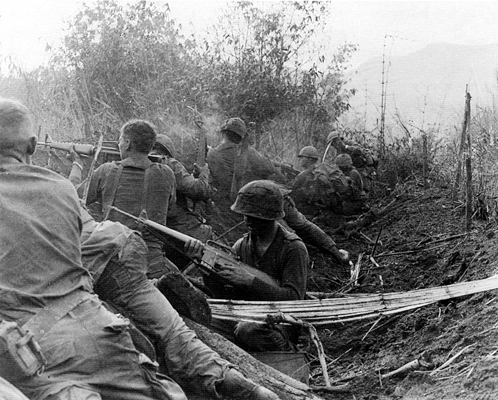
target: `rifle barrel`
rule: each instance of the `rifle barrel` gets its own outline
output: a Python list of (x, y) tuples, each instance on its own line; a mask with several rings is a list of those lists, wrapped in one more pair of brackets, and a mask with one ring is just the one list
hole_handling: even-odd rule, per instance
[(139, 223), (141, 223), (147, 226), (173, 237), (185, 243), (194, 238), (177, 231), (155, 222), (141, 217), (137, 217), (133, 215), (121, 210), (114, 206), (109, 206), (110, 209), (122, 214), (134, 220)]

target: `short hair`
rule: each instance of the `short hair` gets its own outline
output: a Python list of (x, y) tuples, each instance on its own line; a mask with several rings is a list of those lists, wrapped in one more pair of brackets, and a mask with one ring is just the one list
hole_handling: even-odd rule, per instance
[(133, 150), (142, 153), (148, 154), (152, 149), (156, 140), (156, 127), (151, 123), (145, 120), (134, 119), (129, 121), (122, 126), (121, 130), (121, 134), (130, 140)]
[(20, 137), (21, 130), (27, 126), (25, 125), (31, 126), (31, 120), (29, 112), (26, 106), (25, 106), (19, 101), (10, 99), (0, 98), (0, 138), (2, 142), (7, 143), (17, 142), (20, 140), (28, 139)]

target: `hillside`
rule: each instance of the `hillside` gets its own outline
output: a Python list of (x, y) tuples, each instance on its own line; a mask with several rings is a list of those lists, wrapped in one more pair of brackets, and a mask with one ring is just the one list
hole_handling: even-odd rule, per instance
[[(334, 326), (319, 331), (329, 359), (329, 372), (335, 385), (349, 383), (348, 393), (322, 394), (326, 399), (401, 399), (405, 400), (424, 399), (492, 399), (498, 391), (496, 372), (498, 365), (495, 355), (498, 336), (497, 321), (498, 304), (496, 298), (498, 291), (490, 291), (442, 302), (397, 315)], [(370, 254), (377, 235), (381, 232), (375, 255), (376, 266), (363, 258), (361, 285), (349, 293), (366, 293), (407, 291), (481, 279), (498, 273), (498, 247), (496, 243), (496, 221), (474, 221), (471, 233), (464, 236), (464, 209), (461, 202), (452, 201), (448, 190), (435, 187), (425, 190), (410, 184), (396, 189), (398, 195), (384, 199), (377, 205), (377, 209), (393, 201), (391, 211), (360, 231), (350, 232), (348, 237), (341, 235), (334, 236), (340, 247), (351, 250), (355, 262), (361, 253)], [(331, 269), (330, 263), (320, 261), (323, 257), (311, 251), (316, 264), (309, 282), (310, 290), (338, 291), (337, 277), (346, 273)], [(434, 364), (426, 370), (422, 369), (388, 379), (381, 379), (380, 375), (393, 371), (418, 358), (424, 351)], [(455, 356), (454, 361), (440, 371), (432, 372)], [(318, 368), (314, 376), (317, 381), (322, 380)]]
[[(492, 106), (498, 93), (497, 77), (498, 63), (498, 45), (471, 46), (438, 43), (429, 45), (421, 50), (402, 57), (389, 57), (387, 46), (386, 49), (384, 78), (387, 95), (387, 125), (392, 125), (398, 111), (405, 123), (413, 123), (414, 127), (426, 129), (430, 125), (440, 126), (444, 129), (455, 125), (460, 126), (464, 108), (466, 84), (473, 98), (472, 102), (473, 106)], [(375, 126), (375, 122), (379, 117), (382, 86), (382, 55), (364, 63), (352, 72), (350, 86), (359, 90), (351, 101), (352, 112), (362, 119), (366, 119), (369, 129)]]

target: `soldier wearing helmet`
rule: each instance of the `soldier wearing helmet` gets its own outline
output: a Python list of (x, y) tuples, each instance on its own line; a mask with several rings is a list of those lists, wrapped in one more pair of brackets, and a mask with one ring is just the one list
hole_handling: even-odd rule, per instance
[(319, 160), (318, 152), (316, 148), (312, 146), (304, 146), (300, 151), (298, 155), (299, 164), (303, 171), (299, 173), (292, 183), (293, 190), (297, 190), (307, 185), (309, 181), (313, 179), (313, 172), (316, 167)]
[[(247, 271), (235, 266), (223, 267), (219, 273), (234, 289), (231, 293), (227, 292), (228, 298), (250, 300), (280, 301), (304, 299), (306, 291), (307, 270), (309, 265), (308, 252), (303, 242), (297, 235), (286, 230), (277, 221), (284, 216), (282, 193), (276, 184), (267, 180), (257, 180), (249, 183), (241, 188), (231, 209), (243, 216), (249, 232), (236, 242), (233, 249), (241, 261), (264, 272), (278, 282), (278, 285), (269, 284)], [(214, 326), (218, 331), (248, 351), (290, 351), (297, 340), (298, 332), (294, 327), (274, 326), (243, 322), (237, 324), (217, 322)]]
[(353, 165), (352, 157), (348, 154), (340, 154), (335, 159), (335, 163), (346, 176), (349, 184), (349, 194), (343, 198), (342, 208), (344, 214), (354, 214), (365, 211), (369, 208), (366, 205), (367, 196), (365, 191), (361, 174), (356, 169)]
[(212, 177), (213, 195), (213, 200), (223, 209), (228, 209), (231, 204), (230, 195), (232, 184), (234, 180), (234, 172), (235, 168), (240, 168), (241, 151), (245, 143), (247, 146), (245, 152), (247, 157), (243, 167), (243, 171), (237, 170), (238, 173), (242, 174), (242, 182), (241, 186), (253, 180), (272, 179), (283, 180), (283, 176), (278, 172), (271, 160), (252, 147), (248, 145), (249, 139), (246, 125), (242, 119), (238, 118), (229, 118), (221, 124), (220, 131), (222, 138), (222, 143), (216, 147), (208, 149), (207, 160)]
[[(210, 197), (210, 175), (209, 168), (207, 164), (201, 167), (194, 163), (194, 174), (190, 174), (182, 163), (175, 158), (176, 153), (174, 145), (170, 137), (164, 134), (158, 134), (152, 151), (149, 156), (153, 159), (155, 156), (159, 156), (160, 162), (170, 167), (174, 174), (176, 183), (176, 203), (171, 206), (168, 212), (168, 227), (193, 237), (204, 242), (212, 238), (212, 228), (206, 222), (203, 216), (196, 212), (191, 206), (191, 202), (202, 201), (208, 201)], [(172, 261), (180, 268), (189, 263), (189, 259), (184, 256), (182, 252), (176, 250), (177, 246), (166, 245), (165, 248), (168, 258)]]
[(307, 169), (312, 167), (313, 166), (318, 162), (319, 158), (318, 152), (316, 148), (312, 146), (306, 146), (301, 149), (301, 150), (298, 155), (298, 157), (300, 165), (303, 169)]

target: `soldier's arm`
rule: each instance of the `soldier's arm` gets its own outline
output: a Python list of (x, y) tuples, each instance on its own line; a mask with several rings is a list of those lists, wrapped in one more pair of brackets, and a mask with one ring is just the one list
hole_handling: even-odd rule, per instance
[(206, 200), (209, 196), (209, 168), (207, 164), (203, 167), (199, 167), (199, 174), (198, 178), (194, 178), (178, 160), (170, 159), (167, 165), (174, 171), (177, 187), (177, 191), (184, 194), (193, 200)]

